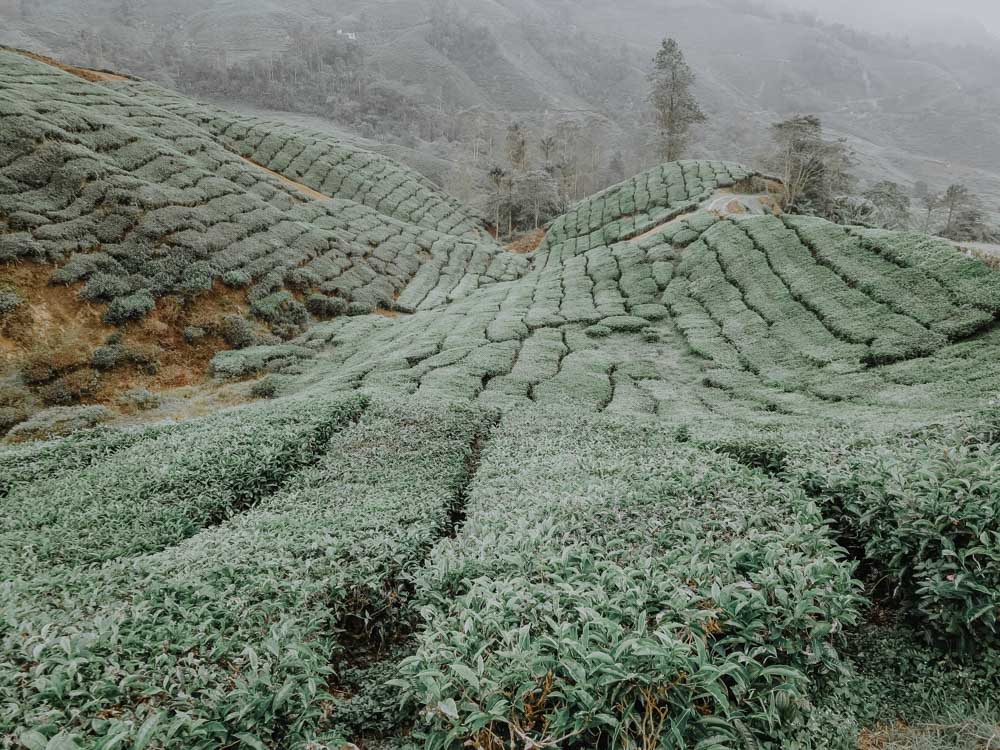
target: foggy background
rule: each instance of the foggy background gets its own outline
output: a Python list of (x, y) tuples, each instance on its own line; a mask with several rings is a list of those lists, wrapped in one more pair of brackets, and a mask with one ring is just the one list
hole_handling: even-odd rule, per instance
[(779, 0), (780, 4), (788, 8), (808, 10), (830, 20), (873, 31), (889, 33), (960, 38), (963, 33), (973, 40), (984, 32), (995, 36), (1000, 32), (1000, 5), (994, 0), (953, 0), (943, 3), (932, 0)]
[[(328, 132), (399, 159), (472, 206), (483, 198), (491, 168), (511, 166), (504, 147), (511, 126), (518, 125), (528, 146), (527, 170), (559, 163), (562, 196), (568, 200), (583, 197), (660, 161), (651, 137), (647, 74), (661, 39), (675, 37), (697, 76), (696, 95), (709, 120), (699, 130), (689, 156), (727, 159), (755, 165), (770, 146), (771, 124), (798, 113), (818, 116), (829, 139), (843, 139), (853, 154), (856, 193), (888, 179), (913, 196), (914, 208), (925, 188), (937, 193), (958, 182), (968, 187), (994, 222), (1000, 215), (1000, 4), (987, 0), (692, 0), (345, 0), (0, 0), (0, 42), (90, 67), (111, 69), (150, 79), (200, 99)], [(554, 150), (541, 149), (548, 138)]]

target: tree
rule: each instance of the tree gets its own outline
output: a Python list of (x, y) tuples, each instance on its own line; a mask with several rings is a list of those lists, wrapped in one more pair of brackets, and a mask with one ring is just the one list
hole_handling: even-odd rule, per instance
[(956, 220), (960, 214), (975, 207), (973, 197), (967, 187), (961, 184), (953, 184), (948, 187), (941, 198), (941, 207), (947, 211), (946, 225), (942, 231), (943, 236), (953, 238), (956, 232)]
[(625, 180), (625, 168), (623, 158), (620, 151), (616, 151), (612, 156), (608, 164), (607, 171), (608, 179), (614, 184)]
[(923, 222), (922, 231), (926, 233), (930, 233), (934, 214), (941, 206), (942, 199), (940, 195), (932, 193), (928, 191), (922, 198), (920, 202), (921, 206), (925, 213)]
[(488, 172), (488, 178), (490, 189), (488, 199), (489, 207), (495, 218), (494, 225), (497, 235), (499, 238), (501, 223), (501, 213), (504, 206), (505, 188), (510, 183), (507, 173), (502, 167), (495, 165)]
[(781, 208), (788, 211), (811, 211), (826, 217), (836, 217), (837, 198), (850, 192), (852, 180), (850, 169), (852, 165), (851, 154), (843, 140), (829, 141), (825, 140), (821, 120), (813, 115), (798, 115), (771, 125), (771, 134), (775, 150), (765, 158), (767, 168), (782, 180)]
[(559, 197), (555, 179), (551, 174), (543, 170), (532, 170), (514, 176), (510, 211), (512, 222), (516, 222), (519, 229), (538, 229), (543, 219), (547, 219), (559, 209)]
[(555, 137), (551, 135), (547, 135), (540, 139), (539, 144), (539, 150), (542, 156), (544, 165), (548, 168), (556, 151), (557, 145), (557, 141)]
[(874, 210), (872, 219), (878, 226), (888, 229), (907, 229), (910, 223), (910, 199), (900, 184), (890, 181), (884, 180), (876, 183), (863, 193), (863, 197), (872, 203)]
[(514, 123), (508, 129), (506, 139), (507, 156), (512, 166), (515, 170), (525, 170), (527, 165), (527, 139), (524, 127), (519, 123)]
[(674, 39), (665, 39), (654, 60), (654, 70), (649, 76), (651, 87), (649, 95), (659, 133), (661, 155), (667, 161), (676, 161), (683, 156), (692, 137), (692, 128), (708, 120), (691, 91), (696, 77), (685, 59), (680, 47)]
[(961, 209), (955, 214), (950, 231), (947, 236), (959, 241), (989, 241), (993, 239), (987, 226), (985, 212), (977, 205), (970, 205)]

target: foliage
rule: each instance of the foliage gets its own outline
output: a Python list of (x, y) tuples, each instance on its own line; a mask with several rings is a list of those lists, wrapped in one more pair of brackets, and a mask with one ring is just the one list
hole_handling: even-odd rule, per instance
[(660, 135), (660, 154), (663, 161), (677, 161), (685, 156), (685, 152), (692, 138), (692, 128), (707, 121), (707, 117), (701, 109), (692, 92), (695, 76), (675, 39), (664, 39), (654, 59), (654, 68), (649, 77), (651, 88), (649, 98)]
[[(5, 591), (5, 611), (13, 624), (0, 641), (0, 693), (4, 698), (4, 733), (45, 742), (55, 738), (96, 746), (152, 742), (165, 747), (207, 748), (242, 742), (254, 746), (298, 745), (320, 737), (343, 738), (332, 711), (341, 681), (348, 682), (357, 639), (390, 640), (409, 626), (407, 575), (446, 527), (454, 494), (466, 475), (465, 461), (483, 418), (474, 409), (388, 404), (368, 407), (356, 397), (334, 401), (313, 397), (254, 407), (173, 428), (125, 450), (125, 464), (115, 459), (99, 462), (86, 472), (88, 478), (118, 471), (123, 492), (126, 463), (170, 444), (169, 464), (144, 495), (153, 505), (168, 500), (163, 490), (185, 491), (192, 469), (207, 473), (201, 483), (213, 494), (229, 476), (238, 491), (257, 494), (255, 505), (158, 553), (115, 559), (98, 568), (62, 567), (36, 579), (15, 579)], [(277, 435), (261, 445), (250, 437), (268, 435), (267, 423), (315, 425), (333, 419), (342, 429), (321, 437), (307, 430), (298, 445), (292, 431), (278, 431), (292, 442), (276, 455), (271, 450)], [(222, 446), (238, 437), (238, 452), (216, 470), (211, 457), (200, 456), (208, 444)], [(176, 531), (150, 517), (144, 525), (144, 540)], [(38, 596), (39, 589), (58, 580), (66, 596), (58, 601)], [(257, 468), (247, 455), (266, 458), (267, 468)], [(66, 680), (75, 680), (80, 687), (65, 691)], [(311, 468), (289, 458), (309, 458)], [(112, 661), (121, 676), (104, 669)], [(31, 685), (15, 676), (28, 673)]]
[(850, 192), (852, 181), (850, 173), (851, 154), (844, 141), (828, 141), (825, 137), (820, 119), (814, 115), (797, 115), (772, 125), (771, 132), (774, 148), (765, 160), (767, 168), (780, 178), (782, 187), (781, 204), (784, 210), (807, 213), (812, 212), (831, 219), (835, 216), (835, 205), (837, 197)]
[(120, 325), (129, 321), (138, 319), (143, 317), (155, 307), (155, 299), (148, 291), (144, 290), (127, 296), (114, 298), (109, 306), (105, 315), (105, 320), (110, 323)]
[[(416, 655), (403, 662), (401, 683), (423, 711), (427, 747), (446, 747), (455, 737), (469, 737), (485, 747), (515, 742), (574, 747), (601, 745), (655, 747), (663, 737), (688, 746), (701, 741), (736, 747), (747, 737), (778, 748), (778, 737), (793, 737), (804, 714), (806, 676), (839, 670), (833, 643), (843, 626), (855, 621), (857, 602), (848, 564), (840, 561), (815, 506), (731, 461), (678, 443), (647, 427), (611, 420), (544, 414), (508, 416), (489, 443), (469, 498), (468, 521), (455, 541), (438, 545), (419, 580), (425, 626)], [(623, 492), (616, 477), (645, 477)], [(544, 508), (529, 499), (541, 490), (548, 496)]]
[(915, 613), (933, 635), (954, 639), (968, 649), (1000, 638), (1000, 486), (997, 482), (1000, 451), (994, 442), (979, 442), (973, 435), (957, 440), (937, 438), (904, 445), (878, 446), (865, 450), (852, 450), (837, 462), (811, 454), (794, 472), (805, 487), (834, 513), (847, 539), (859, 549), (889, 585), (890, 594)]
[(910, 198), (900, 185), (891, 181), (884, 180), (876, 183), (867, 189), (863, 194), (866, 199), (870, 200), (874, 208), (874, 223), (878, 226), (885, 229), (908, 229), (910, 224)]
[(28, 419), (20, 422), (9, 431), (7, 439), (13, 442), (56, 437), (93, 427), (111, 418), (113, 413), (104, 406), (58, 406), (37, 412)]
[[(226, 340), (211, 367), (222, 378), (258, 378), (211, 389), (251, 403), (203, 417), (128, 429), (83, 429), (63, 439), (0, 448), (0, 563), (8, 574), (0, 588), (0, 744), (32, 747), (289, 748), (364, 746), (630, 748), (853, 748), (861, 731), (897, 716), (915, 724), (948, 718), (948, 706), (991, 717), (981, 698), (996, 682), (996, 425), (989, 420), (954, 433), (959, 415), (982, 409), (1000, 385), (1000, 276), (942, 240), (797, 216), (726, 217), (699, 209), (722, 188), (741, 189), (755, 174), (739, 165), (707, 160), (666, 163), (576, 203), (548, 226), (543, 244), (527, 258), (503, 251), (469, 216), (409, 171), (332, 138), (202, 106), (140, 81), (90, 83), (3, 51), (0, 75), (0, 257), (55, 265), (53, 282), (131, 316), (127, 300), (158, 305), (150, 331), (176, 307), (193, 313), (178, 326), (201, 349)], [(121, 330), (95, 352), (84, 342), (40, 354), (3, 380), (0, 408), (9, 409), (136, 357)], [(548, 176), (561, 183), (565, 134), (555, 127), (545, 145), (524, 131), (526, 169), (500, 167), (499, 192), (530, 176), (536, 145)], [(292, 53), (314, 72), (331, 66), (316, 45)], [(153, 401), (136, 392), (121, 406), (135, 412)], [(887, 611), (936, 638), (893, 627)], [(323, 201), (255, 164), (330, 198)]]
[(4, 316), (11, 312), (21, 305), (23, 301), (20, 297), (14, 290), (0, 287), (0, 317)]

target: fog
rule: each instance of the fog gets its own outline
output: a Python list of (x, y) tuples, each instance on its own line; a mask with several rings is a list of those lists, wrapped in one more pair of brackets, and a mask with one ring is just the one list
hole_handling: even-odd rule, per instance
[(826, 20), (848, 24), (869, 31), (926, 37), (938, 37), (942, 41), (983, 40), (984, 33), (1000, 38), (1000, 4), (995, 0), (952, 0), (944, 4), (938, 0), (778, 0), (779, 4), (789, 8), (813, 11)]

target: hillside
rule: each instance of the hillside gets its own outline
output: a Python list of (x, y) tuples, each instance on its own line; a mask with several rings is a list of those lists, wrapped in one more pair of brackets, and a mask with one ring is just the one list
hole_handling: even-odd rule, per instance
[[(403, 166), (330, 136), (198, 103), (148, 82), (48, 62), (0, 50), (0, 302), (3, 399), (14, 427), (0, 451), (0, 748), (72, 748), (484, 748), (867, 748), (943, 733), (964, 749), (1000, 723), (992, 697), (1000, 678), (1000, 495), (995, 394), (1000, 383), (1000, 274), (932, 237), (851, 228), (767, 211), (766, 179), (732, 162), (693, 160), (660, 165), (578, 203), (549, 226), (539, 249), (524, 255), (504, 251), (471, 215)], [(86, 412), (126, 386), (112, 378), (124, 371), (153, 390), (157, 358), (190, 374), (190, 388), (227, 388), (235, 404), (177, 422), (154, 410), (136, 424)], [(21, 414), (93, 377), (99, 384), (76, 392), (82, 429), (63, 437), (69, 413)]]
[[(227, 0), (169, 3), (51, 0), (41, 5), (27, 1), (0, 8), (0, 42), (42, 50), (79, 64), (127, 70), (172, 86), (188, 85), (207, 95), (222, 85), (214, 78), (220, 64), (229, 64), (235, 73), (256, 63), (264, 65), (297, 46), (338, 41), (337, 30), (354, 33), (367, 65), (390, 87), (380, 95), (407, 106), (443, 112), (444, 130), (456, 113), (490, 113), (550, 130), (564, 120), (586, 121), (607, 159), (620, 150), (630, 170), (648, 165), (652, 152), (641, 147), (646, 67), (662, 37), (669, 34), (680, 42), (698, 75), (698, 96), (711, 116), (698, 156), (719, 158), (755, 153), (764, 144), (768, 124), (800, 111), (819, 114), (830, 131), (848, 139), (859, 156), (858, 173), (866, 183), (889, 178), (908, 186), (921, 179), (938, 186), (962, 181), (982, 196), (991, 213), (1000, 200), (1000, 165), (994, 157), (1000, 98), (995, 79), (1000, 43), (986, 35), (971, 45), (879, 36), (810, 21), (806, 14), (780, 13), (765, 2), (629, 0), (612, 6), (592, 0), (546, 3), (535, 0), (477, 0), (442, 6), (454, 29), (446, 44), (434, 39), (434, 0), (354, 0), (332, 4), (308, 0), (232, 3)], [(358, 127), (385, 124), (392, 118), (375, 103), (376, 112), (356, 117), (344, 105), (322, 114)], [(184, 52), (196, 69), (188, 80), (177, 60)], [(401, 124), (391, 135), (398, 140), (414, 131)], [(232, 93), (245, 92), (251, 85), (242, 81)], [(298, 101), (301, 106), (323, 109), (317, 102)], [(432, 141), (443, 135), (435, 131), (421, 136)], [(941, 23), (940, 38), (950, 31)]]
[(7, 294), (23, 302), (5, 313), (0, 338), (5, 374), (18, 370), (24, 377), (4, 382), (5, 429), (39, 405), (64, 406), (119, 391), (122, 370), (132, 381), (183, 384), (199, 373), (217, 348), (290, 339), (317, 317), (416, 308), (431, 291), (442, 296), (451, 292), (467, 265), (485, 278), (508, 279), (518, 276), (524, 259), (500, 253), (477, 219), (429, 187), (424, 178), (383, 157), (329, 137), (206, 108), (148, 83), (110, 77), (97, 83), (9, 51), (1, 52), (3, 117), (0, 258), (10, 270), (3, 283)]

